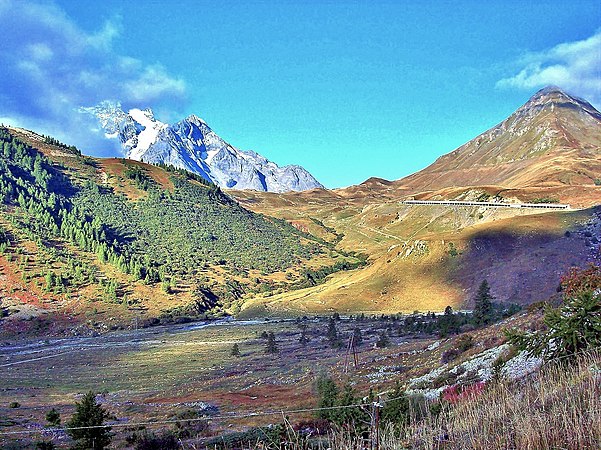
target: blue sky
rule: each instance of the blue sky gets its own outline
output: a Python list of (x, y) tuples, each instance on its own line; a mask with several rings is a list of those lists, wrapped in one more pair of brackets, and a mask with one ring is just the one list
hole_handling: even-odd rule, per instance
[(280, 164), (301, 164), (329, 188), (359, 183), (373, 175), (394, 180), (420, 169), (505, 118), (544, 85), (555, 84), (601, 107), (601, 7), (598, 1), (323, 1), (247, 1), (233, 2), (104, 0), (47, 2), (0, 0), (0, 22), (3, 26), (0, 48), (0, 121), (55, 135), (93, 155), (106, 156), (118, 151), (77, 108), (109, 100), (120, 100), (125, 107), (153, 107), (159, 120), (170, 122), (194, 113), (203, 118), (221, 136), (237, 148), (254, 150)]

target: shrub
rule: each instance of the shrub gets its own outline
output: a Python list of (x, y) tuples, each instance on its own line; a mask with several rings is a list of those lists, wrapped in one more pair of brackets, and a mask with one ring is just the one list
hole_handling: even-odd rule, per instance
[(441, 363), (446, 364), (452, 361), (458, 357), (461, 353), (459, 350), (455, 348), (451, 348), (451, 349), (444, 351), (441, 356)]
[(473, 337), (469, 334), (465, 334), (463, 335), (457, 339), (456, 344), (456, 348), (462, 353), (468, 350), (474, 346)]
[(186, 439), (208, 434), (210, 426), (207, 420), (203, 418), (203, 416), (200, 412), (190, 409), (189, 409), (176, 415), (176, 422), (174, 428), (175, 436), (180, 439)]
[(441, 387), (444, 386), (448, 386), (454, 384), (457, 379), (457, 375), (455, 373), (448, 371), (450, 372), (443, 372), (432, 381), (432, 387), (436, 389)]
[(475, 397), (480, 395), (483, 391), (485, 387), (485, 382), (478, 382), (468, 386), (460, 386), (456, 385), (450, 386), (443, 391), (442, 395), (442, 399), (452, 404), (458, 403), (463, 400)]
[(514, 330), (506, 330), (509, 343), (516, 345), (519, 349), (527, 351), (530, 355), (550, 359), (570, 357), (580, 352), (594, 348), (601, 347), (601, 269), (595, 265), (583, 270), (571, 269), (566, 276), (562, 277), (562, 285), (564, 292), (563, 304), (555, 308), (550, 306), (545, 307), (543, 319), (544, 329), (538, 331), (526, 333)]
[(133, 448), (136, 450), (176, 450), (180, 448), (178, 440), (176, 436), (172, 431), (166, 430), (157, 433), (145, 432), (141, 434), (136, 434), (133, 440)]

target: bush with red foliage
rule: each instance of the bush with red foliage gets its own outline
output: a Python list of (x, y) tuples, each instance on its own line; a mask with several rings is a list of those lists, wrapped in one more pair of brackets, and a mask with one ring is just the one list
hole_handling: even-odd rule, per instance
[(586, 291), (593, 291), (601, 288), (601, 267), (591, 264), (585, 269), (574, 267), (570, 268), (568, 272), (560, 278), (563, 293), (567, 298)]
[(478, 382), (471, 385), (463, 386), (455, 385), (447, 387), (442, 393), (442, 399), (447, 402), (451, 404), (456, 404), (466, 399), (473, 398), (481, 394), (485, 387), (485, 382)]

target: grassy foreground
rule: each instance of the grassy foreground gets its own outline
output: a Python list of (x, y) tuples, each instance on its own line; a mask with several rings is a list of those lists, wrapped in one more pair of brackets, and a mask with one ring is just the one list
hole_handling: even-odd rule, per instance
[[(404, 429), (387, 428), (381, 433), (379, 450), (408, 449), (525, 449), (541, 450), (552, 449), (597, 449), (601, 440), (601, 354), (595, 353), (582, 356), (572, 364), (550, 363), (529, 379), (514, 383), (501, 380), (489, 386), (480, 393), (469, 396), (450, 398), (451, 404), (444, 408), (437, 417), (429, 416), (422, 420), (414, 420)], [(362, 449), (360, 440), (346, 433), (339, 432), (333, 435), (329, 447), (333, 450)], [(297, 449), (310, 448), (303, 445), (296, 445)]]

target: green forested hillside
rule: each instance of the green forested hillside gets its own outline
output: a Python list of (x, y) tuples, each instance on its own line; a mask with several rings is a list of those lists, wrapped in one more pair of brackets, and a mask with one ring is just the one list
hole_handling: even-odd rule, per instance
[[(229, 308), (235, 300), (238, 308), (247, 293), (292, 289), (322, 281), (314, 275), (355, 267), (361, 260), (352, 256), (339, 255), (326, 243), (298, 230), (285, 221), (269, 218), (246, 210), (216, 187), (186, 173), (168, 168), (158, 168), (127, 160), (111, 160), (111, 164), (83, 156), (76, 149), (47, 138), (42, 141), (47, 147), (61, 150), (41, 152), (34, 141), (27, 142), (16, 137), (11, 130), (0, 128), (0, 194), (2, 213), (0, 223), (0, 248), (9, 262), (17, 262), (22, 281), (32, 283), (47, 294), (76, 294), (127, 306), (136, 294), (136, 286), (146, 286), (144, 296), (154, 288), (173, 300), (173, 305), (161, 308), (164, 314), (174, 310), (199, 313), (208, 308)], [(302, 269), (303, 264), (312, 260), (311, 269)]]

